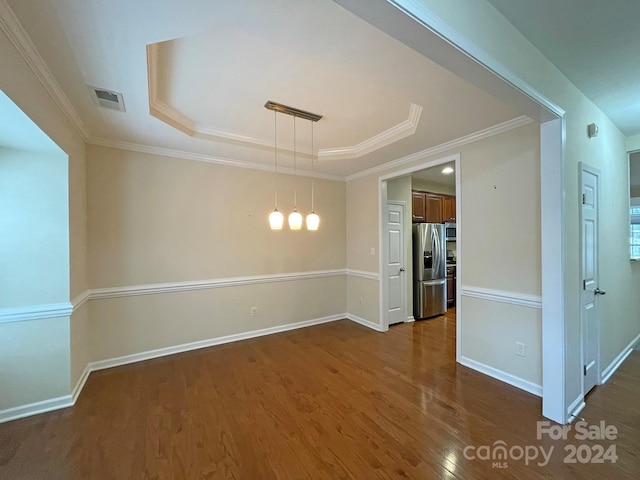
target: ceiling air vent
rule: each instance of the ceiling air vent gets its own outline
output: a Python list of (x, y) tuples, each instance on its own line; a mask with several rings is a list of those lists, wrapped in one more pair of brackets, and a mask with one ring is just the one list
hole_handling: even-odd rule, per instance
[(94, 103), (101, 107), (124, 112), (125, 108), (123, 97), (123, 94), (109, 90), (89, 86)]

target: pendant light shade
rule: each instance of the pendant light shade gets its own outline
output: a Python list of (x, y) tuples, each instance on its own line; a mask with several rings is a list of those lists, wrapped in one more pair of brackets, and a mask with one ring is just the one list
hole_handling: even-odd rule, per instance
[(277, 210), (277, 208), (275, 208), (273, 212), (269, 215), (269, 220), (270, 226), (272, 230), (281, 230), (283, 226), (284, 217), (282, 213)]
[(294, 209), (294, 211), (289, 215), (288, 220), (290, 230), (299, 230), (301, 229), (303, 218), (302, 220), (302, 215)]
[(280, 230), (283, 228), (284, 218), (283, 214), (277, 209), (277, 114), (281, 113), (289, 115), (293, 117), (293, 170), (294, 192), (293, 200), (294, 206), (293, 212), (288, 217), (288, 221), (289, 229), (294, 231), (301, 230), (303, 221), (303, 217), (297, 210), (297, 156), (296, 133), (296, 120), (298, 117), (310, 121), (311, 127), (311, 168), (312, 172), (311, 201), (312, 210), (310, 214), (306, 216), (306, 228), (310, 231), (314, 231), (318, 230), (320, 219), (314, 210), (314, 189), (313, 166), (314, 149), (313, 142), (313, 123), (321, 119), (323, 116), (270, 101), (266, 101), (265, 108), (274, 111), (274, 194), (275, 206), (273, 211), (269, 216), (269, 222), (271, 230)]
[(320, 220), (319, 216), (318, 215), (314, 213), (310, 213), (306, 218), (306, 224), (307, 230), (312, 231), (317, 231), (319, 226)]
[[(306, 218), (306, 224), (307, 230), (312, 231), (317, 231), (319, 226), (320, 220), (319, 216), (315, 213), (314, 208), (314, 177), (312, 176), (311, 183), (311, 200), (312, 210), (310, 214)], [(313, 122), (311, 122), (311, 165), (312, 175), (313, 175), (314, 144), (313, 127)]]

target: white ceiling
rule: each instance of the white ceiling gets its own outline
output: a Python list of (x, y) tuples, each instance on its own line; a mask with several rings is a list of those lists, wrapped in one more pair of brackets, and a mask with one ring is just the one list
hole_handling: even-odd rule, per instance
[[(315, 150), (321, 152), (314, 168), (321, 173), (346, 176), (479, 131), (520, 116), (516, 110), (458, 77), (329, 0), (185, 0), (178, 2), (171, 0), (6, 0), (81, 118), (91, 143), (127, 142), (270, 166), (273, 161), (273, 113), (263, 107), (268, 99), (323, 115), (315, 127)], [(150, 114), (147, 45), (157, 46), (157, 63), (151, 71), (157, 83), (151, 92), (174, 116), (195, 127), (191, 136)], [(126, 113), (98, 108), (91, 99), (87, 85), (123, 93)], [(280, 116), (278, 141), (284, 149), (292, 148), (292, 117)], [(309, 123), (298, 120), (298, 151), (309, 151)], [(279, 162), (292, 166), (292, 154), (283, 151)], [(302, 154), (297, 167), (309, 169), (309, 156)], [(348, 153), (329, 155), (328, 150)]]
[(411, 174), (412, 178), (427, 181), (432, 183), (455, 188), (455, 171), (447, 174), (443, 173), (443, 168), (449, 167), (455, 170), (455, 162), (451, 162), (439, 165), (435, 167), (428, 168)]
[(640, 88), (638, 88), (640, 76), (640, 1), (636, 0), (487, 0), (554, 64), (628, 136), (640, 134)]

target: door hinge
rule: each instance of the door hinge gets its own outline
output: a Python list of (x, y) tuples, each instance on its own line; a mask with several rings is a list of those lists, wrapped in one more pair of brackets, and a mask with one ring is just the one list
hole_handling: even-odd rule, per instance
[(583, 280), (583, 290), (586, 290), (586, 280)]
[(583, 365), (583, 375), (586, 376), (587, 374), (587, 365)]
[(583, 193), (582, 196), (582, 203), (583, 205), (586, 204), (586, 194)]

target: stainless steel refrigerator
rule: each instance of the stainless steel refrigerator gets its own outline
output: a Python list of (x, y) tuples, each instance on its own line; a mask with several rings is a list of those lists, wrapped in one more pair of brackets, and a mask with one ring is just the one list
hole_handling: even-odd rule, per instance
[(414, 268), (413, 272), (414, 286), (414, 319), (420, 319), (427, 318), (445, 313), (447, 304), (446, 295), (446, 249), (444, 224), (419, 223), (413, 225), (413, 260)]

